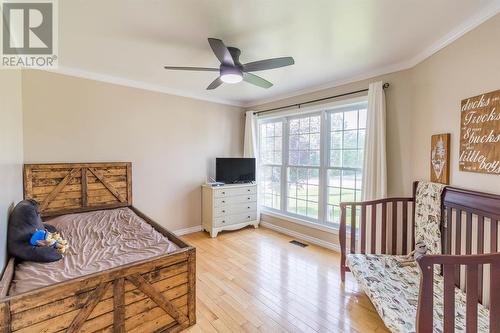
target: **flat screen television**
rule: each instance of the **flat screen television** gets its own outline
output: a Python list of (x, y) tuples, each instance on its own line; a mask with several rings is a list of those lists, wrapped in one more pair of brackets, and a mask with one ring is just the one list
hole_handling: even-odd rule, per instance
[(221, 182), (226, 184), (243, 183), (247, 183), (255, 181), (255, 169), (256, 167), (255, 158), (216, 158), (216, 181)]

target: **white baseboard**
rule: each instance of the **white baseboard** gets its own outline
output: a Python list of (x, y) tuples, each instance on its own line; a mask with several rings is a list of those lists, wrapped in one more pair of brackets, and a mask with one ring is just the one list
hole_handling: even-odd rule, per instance
[(202, 230), (202, 226), (200, 225), (192, 227), (181, 229), (179, 229), (172, 232), (177, 236), (181, 236), (187, 234), (198, 232)]
[(276, 231), (308, 242), (340, 253), (340, 246), (337, 244), (320, 239), (304, 234), (275, 225), (261, 220), (260, 225), (262, 226)]

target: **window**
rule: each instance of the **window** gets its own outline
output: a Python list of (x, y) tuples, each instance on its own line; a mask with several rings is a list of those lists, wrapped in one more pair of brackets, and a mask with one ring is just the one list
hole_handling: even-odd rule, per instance
[(282, 154), (282, 122), (280, 121), (274, 122), (263, 123), (259, 125), (260, 168), (259, 172), (260, 186), (260, 194), (263, 206), (276, 209), (280, 209), (281, 195), (281, 176)]
[(362, 172), (366, 121), (366, 101), (355, 104), (322, 110), (302, 115), (259, 120), (259, 150), (260, 154), (259, 173), (261, 205), (270, 210), (312, 222), (336, 227), (340, 221), (340, 202), (357, 201), (361, 199)]

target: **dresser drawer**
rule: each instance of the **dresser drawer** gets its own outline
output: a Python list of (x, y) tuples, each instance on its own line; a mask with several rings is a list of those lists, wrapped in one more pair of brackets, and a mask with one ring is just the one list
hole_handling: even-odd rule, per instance
[(217, 207), (228, 205), (244, 203), (252, 202), (256, 202), (257, 201), (257, 197), (255, 194), (243, 195), (231, 197), (214, 198), (214, 206)]
[(236, 224), (254, 220), (256, 219), (256, 213), (255, 211), (253, 212), (245, 213), (220, 217), (214, 219), (215, 225), (219, 227), (220, 226)]
[(214, 216), (218, 217), (220, 216), (224, 216), (242, 213), (247, 212), (255, 212), (257, 208), (257, 206), (256, 202), (248, 202), (250, 203), (246, 203), (227, 205), (222, 205), (214, 208)]
[(252, 194), (256, 194), (256, 186), (250, 186), (246, 187), (226, 188), (215, 189), (214, 192), (214, 197), (217, 198), (245, 195)]

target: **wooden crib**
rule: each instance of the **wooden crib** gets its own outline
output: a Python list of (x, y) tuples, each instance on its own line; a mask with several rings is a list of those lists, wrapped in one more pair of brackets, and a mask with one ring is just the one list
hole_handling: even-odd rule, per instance
[[(441, 228), (442, 244), (442, 255), (425, 255), (418, 263), (421, 271), (419, 293), (415, 322), (417, 332), (422, 333), (433, 332), (434, 274), (436, 267), (441, 267), (440, 274), (443, 278), (443, 332), (455, 332), (455, 287), (461, 288), (466, 294), (465, 314), (466, 332), (477, 332), (478, 322), (478, 303), (485, 305), (489, 310), (489, 332), (500, 332), (500, 254), (498, 248), (500, 209), (500, 196), (448, 187), (442, 192), (442, 210), (446, 219)], [(414, 247), (414, 204), (417, 182), (414, 185), (413, 198), (392, 198), (363, 202), (341, 203), (340, 243), (341, 247), (341, 279), (345, 280), (345, 272), (350, 270), (346, 265), (346, 255), (351, 253), (356, 254), (382, 254), (401, 255), (410, 253)]]

